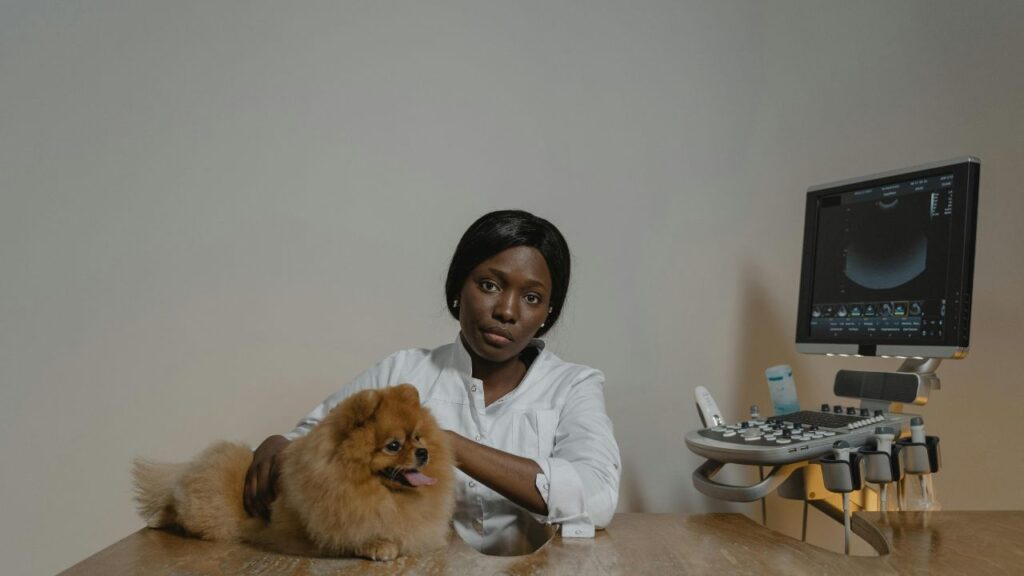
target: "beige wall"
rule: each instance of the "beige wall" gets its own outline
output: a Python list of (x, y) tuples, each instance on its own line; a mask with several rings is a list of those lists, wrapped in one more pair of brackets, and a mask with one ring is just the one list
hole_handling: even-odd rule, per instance
[[(691, 389), (708, 386), (730, 418), (740, 417), (751, 403), (769, 406), (762, 368), (782, 361), (793, 364), (801, 398), (808, 406), (831, 400), (831, 378), (837, 369), (895, 364), (796, 355), (793, 344), (804, 192), (812, 184), (966, 154), (983, 158), (972, 352), (967, 360), (942, 364), (943, 389), (921, 413), (943, 442), (945, 468), (936, 482), (946, 508), (1022, 508), (1022, 386), (1013, 362), (1024, 339), (1021, 172), (1024, 143), (1024, 4), (1017, 2), (455, 2), (429, 3), (128, 2), (52, 3), (19, 0), (0, 3), (0, 554), (9, 573), (46, 574), (61, 569), (140, 527), (129, 498), (128, 461), (134, 455), (183, 460), (217, 437), (255, 441), (285, 429), (347, 379), (396, 348), (448, 343), (457, 328), (443, 313), (442, 286), (447, 259), (468, 222), (489, 209), (520, 206), (550, 218), (566, 232), (576, 259), (569, 308), (550, 345), (564, 358), (597, 366), (608, 376), (607, 399), (625, 460), (620, 511), (698, 511), (730, 508), (696, 494), (688, 476), (700, 460), (686, 451), (681, 436), (696, 425)], [(794, 533), (790, 503), (776, 502), (781, 530)]]

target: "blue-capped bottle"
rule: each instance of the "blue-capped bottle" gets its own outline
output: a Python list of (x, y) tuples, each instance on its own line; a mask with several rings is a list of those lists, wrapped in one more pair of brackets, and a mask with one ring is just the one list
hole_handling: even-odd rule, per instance
[(792, 370), (789, 365), (782, 364), (770, 367), (765, 370), (771, 399), (775, 416), (799, 411), (799, 404)]

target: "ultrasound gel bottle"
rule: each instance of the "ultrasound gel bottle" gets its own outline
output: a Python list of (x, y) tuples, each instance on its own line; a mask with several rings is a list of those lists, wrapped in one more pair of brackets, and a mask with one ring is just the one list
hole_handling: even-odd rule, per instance
[(799, 411), (799, 404), (791, 367), (786, 364), (768, 367), (765, 371), (774, 412), (775, 415), (787, 414)]

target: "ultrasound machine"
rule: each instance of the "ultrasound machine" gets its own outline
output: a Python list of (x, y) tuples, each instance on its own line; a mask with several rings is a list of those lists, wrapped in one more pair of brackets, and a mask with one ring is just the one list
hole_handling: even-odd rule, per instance
[[(848, 358), (875, 357), (902, 359), (902, 365), (891, 373), (839, 369), (833, 385), (834, 394), (843, 400), (811, 409), (728, 422), (704, 387), (696, 389), (697, 406), (704, 428), (685, 434), (687, 448), (708, 460), (693, 473), (694, 486), (708, 497), (750, 503), (778, 489), (781, 496), (805, 500), (804, 530), (806, 535), (808, 464), (820, 465), (820, 478), (828, 491), (843, 494), (843, 516), (811, 503), (845, 524), (848, 553), (850, 525), (848, 494), (859, 491), (866, 481), (877, 485), (882, 510), (902, 507), (907, 479), (923, 482), (939, 469), (938, 437), (925, 435), (922, 417), (902, 412), (903, 404), (924, 405), (941, 384), (935, 372), (943, 358), (960, 359), (968, 352), (980, 160), (967, 157), (811, 187), (807, 192), (803, 249), (795, 344), (799, 352)], [(753, 465), (761, 472), (761, 481), (747, 486), (724, 484), (714, 478), (726, 463)], [(889, 484), (897, 485), (897, 498), (890, 507), (886, 495)]]

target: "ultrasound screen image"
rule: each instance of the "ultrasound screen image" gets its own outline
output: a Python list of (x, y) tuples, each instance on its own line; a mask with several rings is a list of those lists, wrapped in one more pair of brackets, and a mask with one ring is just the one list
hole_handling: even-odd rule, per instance
[[(928, 240), (923, 230), (927, 224), (916, 222), (927, 212), (912, 198), (901, 199), (897, 198), (887, 202), (881, 200), (870, 203), (851, 204), (847, 208), (850, 217), (845, 224), (847, 228), (845, 254), (845, 273), (847, 278), (860, 286), (875, 290), (892, 289), (907, 283), (922, 274), (926, 268)], [(862, 214), (851, 214), (856, 211)]]
[(933, 338), (937, 340), (942, 338), (952, 210), (952, 174), (848, 192), (822, 198), (819, 205), (811, 320), (811, 337), (843, 339), (867, 336), (880, 339)]

